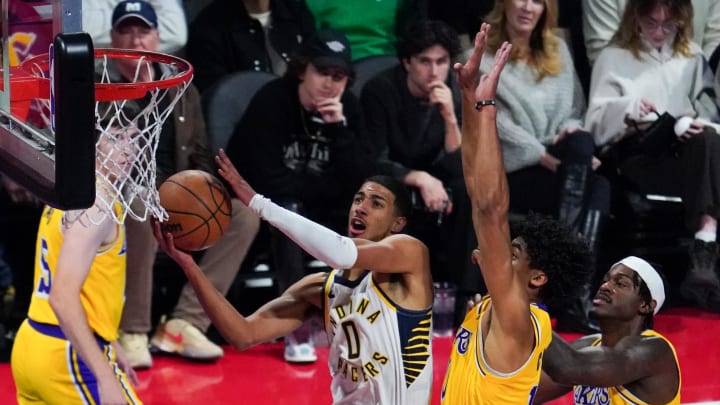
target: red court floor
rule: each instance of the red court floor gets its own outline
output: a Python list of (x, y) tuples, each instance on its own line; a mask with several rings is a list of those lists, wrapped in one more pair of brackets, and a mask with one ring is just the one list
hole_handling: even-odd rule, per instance
[[(183, 404), (289, 404), (298, 405), (330, 404), (327, 349), (319, 349), (319, 359), (316, 364), (307, 366), (293, 366), (284, 362), (282, 356), (282, 343), (270, 343), (261, 345), (244, 352), (238, 352), (227, 346), (225, 357), (215, 364), (201, 364), (188, 362), (178, 358), (156, 356), (154, 366), (149, 370), (138, 372), (141, 383), (137, 391), (146, 404), (178, 405)], [(682, 371), (682, 404), (695, 403), (720, 404), (720, 315), (708, 313), (693, 309), (673, 308), (663, 312), (656, 317), (656, 329), (670, 338), (675, 345), (680, 359)], [(432, 404), (439, 404), (439, 390), (444, 375), (451, 343), (450, 337), (434, 339), (435, 371), (435, 380)], [(15, 404), (15, 391), (8, 362), (0, 365), (0, 404)], [(567, 397), (552, 402), (554, 404), (572, 404), (571, 398)]]

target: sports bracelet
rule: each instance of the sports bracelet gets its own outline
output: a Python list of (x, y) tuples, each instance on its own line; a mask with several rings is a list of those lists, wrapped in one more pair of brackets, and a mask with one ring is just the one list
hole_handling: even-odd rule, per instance
[(475, 109), (479, 111), (485, 106), (496, 105), (496, 101), (494, 99), (491, 99), (487, 100), (483, 100), (476, 102), (475, 107)]

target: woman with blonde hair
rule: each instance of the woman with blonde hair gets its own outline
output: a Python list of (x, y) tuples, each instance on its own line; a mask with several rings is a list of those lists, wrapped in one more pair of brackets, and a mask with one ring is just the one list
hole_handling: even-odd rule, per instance
[[(494, 8), (484, 20), (493, 26), (488, 38), (487, 50), (482, 60), (481, 71), (486, 72), (492, 66), (494, 53), (504, 41), (512, 42), (512, 53), (500, 79), (497, 92), (497, 123), (510, 192), (510, 212), (524, 214), (530, 211), (553, 215), (582, 234), (596, 251), (601, 223), (609, 209), (609, 186), (606, 180), (594, 172), (601, 162), (594, 157), (595, 147), (592, 135), (583, 129), (583, 116), (585, 109), (585, 99), (566, 44), (556, 34), (558, 9), (556, 0), (496, 0)], [(594, 330), (587, 318), (586, 308), (579, 300), (574, 306), (557, 309), (560, 329), (588, 333)]]
[[(607, 47), (599, 55), (592, 74), (589, 106), (586, 123), (596, 137), (596, 142), (616, 158), (619, 171), (623, 178), (644, 194), (680, 195), (685, 207), (685, 222), (690, 232), (695, 232), (690, 251), (690, 269), (681, 287), (681, 294), (706, 309), (720, 311), (720, 284), (715, 269), (718, 258), (717, 219), (720, 215), (720, 164), (715, 157), (720, 155), (720, 138), (717, 134), (718, 109), (712, 96), (713, 78), (699, 46), (692, 42), (693, 9), (690, 0), (630, 0), (627, 5), (620, 26)], [(661, 149), (649, 148), (639, 141), (639, 132), (665, 112), (678, 119), (676, 124), (663, 133), (667, 141)]]

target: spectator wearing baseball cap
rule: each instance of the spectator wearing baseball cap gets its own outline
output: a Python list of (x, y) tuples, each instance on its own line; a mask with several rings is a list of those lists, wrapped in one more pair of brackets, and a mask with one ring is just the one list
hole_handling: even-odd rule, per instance
[[(107, 48), (111, 46), (111, 35), (116, 19), (112, 17), (116, 11), (118, 16), (127, 15), (133, 15), (133, 11), (129, 9), (127, 14), (124, 7), (116, 7), (120, 4), (131, 3), (130, 8), (137, 7), (134, 3), (140, 3), (141, 14), (147, 22), (142, 22), (143, 25), (156, 29), (161, 32), (159, 45), (157, 49), (159, 52), (173, 54), (185, 46), (188, 35), (187, 21), (181, 2), (164, 0), (140, 0), (132, 1), (106, 0), (82, 0), (82, 29), (91, 35), (95, 48)], [(146, 5), (150, 6), (153, 11), (154, 18), (149, 18), (143, 10), (147, 10)], [(136, 16), (129, 20), (123, 17), (122, 21), (143, 20)], [(150, 25), (154, 19), (155, 24)]]
[[(288, 65), (288, 69), (284, 76), (269, 82), (254, 95), (227, 145), (226, 152), (239, 171), (258, 191), (284, 207), (343, 234), (347, 232), (346, 205), (354, 193), (355, 187), (372, 174), (371, 159), (363, 150), (359, 138), (364, 131), (357, 100), (352, 93), (346, 90), (354, 74), (351, 62), (351, 48), (344, 34), (330, 30), (322, 30), (307, 39)], [(314, 264), (294, 242), (279, 232), (272, 232), (270, 236), (273, 260), (279, 288), (282, 292), (313, 270)], [(306, 326), (286, 337), (285, 358), (288, 362), (314, 362), (316, 358), (310, 327)]]
[(150, 28), (157, 29), (158, 27), (157, 15), (152, 5), (144, 1), (138, 0), (131, 0), (118, 3), (113, 12), (112, 19), (112, 25), (113, 29), (117, 29), (123, 22), (133, 18), (141, 21)]
[[(152, 5), (142, 0), (132, 0), (119, 2), (115, 8), (112, 15), (111, 46), (117, 48), (143, 51), (158, 52), (160, 37), (157, 21), (157, 15)], [(117, 68), (123, 77), (128, 79), (138, 75), (136, 80), (142, 82), (154, 80), (157, 75), (154, 69), (137, 69), (136, 60), (124, 60), (117, 63)]]
[(319, 68), (325, 68), (334, 67), (343, 70), (348, 76), (352, 75), (353, 70), (352, 65), (352, 58), (350, 44), (344, 34), (334, 30), (327, 29), (318, 31), (315, 36), (311, 37), (302, 51), (303, 55), (315, 66)]

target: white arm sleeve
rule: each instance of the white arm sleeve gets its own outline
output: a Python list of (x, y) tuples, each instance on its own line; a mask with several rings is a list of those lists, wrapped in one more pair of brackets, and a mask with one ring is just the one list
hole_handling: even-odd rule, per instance
[(249, 203), (249, 207), (258, 215), (280, 230), (312, 256), (334, 268), (339, 269), (351, 268), (357, 260), (358, 250), (352, 239), (343, 236), (298, 214), (279, 206), (260, 194), (256, 194)]

